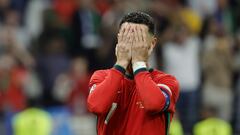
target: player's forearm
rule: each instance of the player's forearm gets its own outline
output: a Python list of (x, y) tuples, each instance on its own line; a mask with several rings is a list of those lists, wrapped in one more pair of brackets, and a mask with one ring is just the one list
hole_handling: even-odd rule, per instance
[(144, 105), (144, 108), (149, 111), (161, 111), (164, 106), (166, 101), (164, 96), (163, 94), (157, 85), (152, 79), (149, 72), (147, 71), (146, 67), (146, 63), (142, 62), (138, 62), (140, 63), (135, 63), (133, 64), (134, 76), (136, 77), (134, 77), (136, 84), (136, 86), (139, 91), (139, 93)]
[(158, 112), (162, 110), (164, 108), (166, 100), (163, 94), (157, 85), (152, 79), (149, 72), (147, 71), (143, 71), (141, 72), (136, 74), (135, 77), (136, 87), (138, 88), (140, 96), (143, 102), (144, 106), (144, 107), (147, 111), (154, 112)]
[(117, 91), (118, 91), (123, 77), (123, 73), (121, 73), (118, 69), (114, 68), (112, 69), (110, 69), (110, 71), (103, 82), (97, 85), (95, 89), (89, 94), (88, 101), (88, 105), (89, 111), (90, 111), (97, 114), (107, 113), (107, 112), (114, 101), (117, 95)]

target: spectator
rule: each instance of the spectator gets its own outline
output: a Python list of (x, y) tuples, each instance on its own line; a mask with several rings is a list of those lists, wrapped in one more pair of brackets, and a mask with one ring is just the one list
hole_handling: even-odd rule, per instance
[(35, 39), (39, 36), (43, 29), (43, 18), (44, 20), (43, 14), (46, 9), (49, 8), (49, 0), (30, 0), (26, 8), (26, 14), (24, 20), (25, 27), (30, 35), (31, 35), (31, 38)]
[(20, 24), (23, 24), (23, 20), (25, 13), (26, 7), (29, 1), (30, 0), (10, 0), (11, 8), (15, 9), (19, 14), (20, 18)]
[(101, 44), (101, 40), (99, 36), (99, 32), (101, 21), (101, 17), (98, 12), (97, 12), (92, 0), (80, 0), (79, 7), (79, 8), (74, 12), (72, 20), (72, 25), (71, 25), (74, 36), (74, 43), (72, 47), (71, 45), (71, 54), (75, 56), (79, 55), (84, 54), (89, 62), (89, 68), (91, 71), (95, 69), (96, 68), (95, 63), (96, 59), (94, 55), (96, 54), (96, 50), (99, 46)]
[(203, 107), (202, 112), (202, 116), (203, 120), (197, 123), (194, 127), (194, 135), (232, 135), (232, 130), (231, 125), (227, 122), (223, 120), (218, 118), (216, 112), (217, 114), (217, 110), (213, 107)]
[(176, 25), (176, 23), (173, 27), (178, 29), (174, 29), (175, 33), (173, 34), (175, 35), (174, 39), (170, 41), (165, 43), (163, 47), (163, 52), (164, 70), (168, 73), (173, 74), (179, 80), (181, 88), (180, 92), (180, 96), (177, 107), (179, 111), (180, 119), (183, 125), (184, 133), (187, 134), (191, 134), (191, 130), (193, 125), (197, 120), (198, 96), (198, 90), (200, 82), (199, 59), (199, 53), (200, 49), (198, 37), (193, 36), (189, 31), (188, 27), (182, 23)]
[(75, 10), (76, 6), (76, 2), (75, 1), (77, 0), (54, 0), (53, 3), (53, 8), (54, 8), (56, 12), (59, 16), (61, 20), (62, 21), (66, 24), (69, 24), (71, 22), (71, 18), (73, 13)]
[(78, 115), (82, 115), (87, 113), (86, 104), (86, 99), (88, 95), (89, 90), (88, 85), (89, 79), (88, 68), (88, 64), (87, 60), (82, 57), (78, 57), (78, 58), (73, 59), (71, 63), (70, 70), (66, 73), (59, 75), (57, 79), (56, 80), (54, 88), (54, 97), (58, 100), (62, 102), (67, 104), (73, 114)]
[(43, 27), (41, 33), (37, 39), (36, 44), (32, 44), (34, 45), (32, 48), (34, 52), (32, 53), (38, 54), (43, 52), (44, 51), (44, 47), (48, 44), (46, 43), (53, 38), (58, 37), (65, 42), (63, 43), (66, 44), (64, 51), (64, 53), (69, 54), (70, 48), (70, 47), (73, 43), (72, 35), (70, 29), (65, 25), (64, 24), (54, 10), (50, 9), (46, 9), (43, 13)]
[(13, 131), (14, 135), (51, 135), (52, 127), (52, 120), (50, 114), (49, 114), (43, 110), (38, 108), (29, 108), (15, 115), (13, 119)]
[(203, 55), (203, 67), (204, 81), (205, 79), (203, 86), (203, 104), (206, 105), (210, 105), (218, 109), (218, 114), (217, 116), (227, 121), (231, 121), (232, 107), (233, 96), (232, 93), (232, 85), (233, 63), (233, 58), (231, 52), (231, 48), (230, 44), (231, 42), (227, 36), (218, 36), (217, 39), (216, 44), (215, 44), (213, 49), (206, 51)]
[(230, 8), (229, 7), (229, 1), (227, 0), (218, 0), (218, 8), (214, 15), (216, 19), (218, 22), (218, 23), (222, 24), (222, 25), (228, 34), (234, 31), (234, 19), (233, 14)]
[(63, 38), (60, 37), (55, 35), (55, 38), (53, 34), (53, 37), (47, 37), (49, 38), (45, 45), (43, 44), (44, 45), (43, 52), (40, 52), (37, 57), (37, 69), (38, 75), (43, 86), (43, 93), (42, 97), (44, 105), (49, 106), (58, 104), (54, 99), (52, 94), (52, 90), (54, 85), (55, 79), (62, 73), (66, 71), (69, 67), (69, 65), (70, 61), (68, 56), (66, 53), (66, 43)]
[[(17, 54), (20, 53), (19, 51), (24, 52), (27, 56), (27, 52), (28, 53), (26, 49), (27, 49), (30, 42), (30, 36), (26, 30), (20, 24), (20, 17), (17, 11), (12, 9), (8, 9), (5, 13), (5, 20), (1, 26), (1, 31), (0, 29), (1, 37), (1, 44), (7, 46), (5, 47), (9, 47), (12, 46), (11, 50), (14, 51), (18, 51), (18, 53), (17, 52), (13, 52)], [(6, 45), (10, 44), (9, 46)]]
[(119, 17), (120, 19), (123, 15), (125, 11), (124, 1), (113, 0), (111, 4), (112, 4), (110, 9), (104, 14), (103, 15), (102, 19), (100, 32), (101, 34), (102, 43), (99, 47), (96, 54), (97, 62), (96, 60), (95, 66), (99, 68), (100, 69), (110, 68), (114, 63), (115, 61), (115, 56), (114, 51), (116, 43), (116, 34), (118, 29), (119, 28), (115, 26), (118, 26), (120, 22)]
[(6, 9), (7, 11), (10, 6), (11, 2), (10, 0), (1, 0), (0, 3), (0, 20), (1, 24), (5, 19), (5, 16), (4, 15), (6, 11)]
[(203, 48), (202, 46), (204, 52), (206, 52), (213, 49), (216, 44), (216, 40), (217, 40), (215, 35), (217, 34), (218, 30), (218, 29), (220, 26), (219, 22), (218, 24), (215, 18), (210, 16), (206, 18), (204, 24), (203, 29), (202, 27), (201, 37), (203, 40), (202, 39), (203, 44)]
[(239, 99), (240, 91), (240, 33), (239, 31), (236, 35), (236, 47), (235, 51), (236, 51), (235, 55), (235, 59), (234, 66), (236, 70), (236, 83), (234, 89), (235, 87), (235, 93), (234, 91), (235, 96), (235, 100), (233, 101), (235, 101), (234, 110), (234, 127), (236, 135), (239, 134), (240, 134), (240, 115), (239, 117), (240, 111), (240, 97)]
[(26, 98), (22, 88), (23, 84), (22, 83), (22, 79), (24, 78), (25, 74), (26, 73), (24, 69), (20, 68), (17, 64), (17, 62), (12, 55), (4, 55), (0, 57), (0, 79), (1, 83), (0, 90), (1, 91), (0, 96), (0, 106), (1, 112), (13, 112), (15, 113), (22, 110), (26, 107)]
[(213, 14), (217, 11), (218, 5), (218, 0), (188, 0), (188, 2), (191, 8), (197, 12), (202, 18), (206, 18), (204, 17), (215, 15)]

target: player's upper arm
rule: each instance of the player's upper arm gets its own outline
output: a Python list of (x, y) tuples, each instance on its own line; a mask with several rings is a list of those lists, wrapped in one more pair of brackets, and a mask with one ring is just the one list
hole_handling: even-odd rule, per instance
[(157, 85), (161, 91), (165, 98), (165, 104), (161, 111), (164, 111), (175, 112), (175, 106), (179, 96), (179, 84), (175, 77), (174, 77), (170, 75), (163, 75), (159, 77), (156, 82), (157, 84)]
[(106, 71), (104, 70), (97, 70), (99, 71), (95, 71), (90, 80), (89, 85), (89, 94), (90, 94), (95, 90), (96, 86), (97, 85), (104, 81), (104, 80), (107, 75)]
[(88, 108), (89, 111), (94, 113), (97, 114), (104, 114), (108, 112), (112, 104), (115, 100), (117, 96), (117, 92), (121, 84), (121, 81), (123, 77), (123, 75), (121, 72), (114, 68), (106, 70), (100, 70), (95, 72), (92, 77), (89, 83), (89, 86), (90, 90), (87, 102)]
[(97, 70), (99, 71), (95, 71), (90, 80), (89, 85), (89, 95), (87, 101), (88, 110), (91, 112), (96, 113), (98, 113), (103, 112), (104, 108), (101, 106), (100, 106), (96, 104), (102, 102), (100, 101), (102, 97), (101, 93), (100, 96), (97, 91), (99, 90), (98, 87), (105, 79), (106, 75), (107, 75), (106, 71), (102, 70)]

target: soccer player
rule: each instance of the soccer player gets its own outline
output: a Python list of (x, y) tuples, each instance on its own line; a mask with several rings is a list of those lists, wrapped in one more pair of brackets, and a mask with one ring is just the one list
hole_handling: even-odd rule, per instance
[(117, 63), (110, 69), (96, 71), (91, 78), (90, 83), (90, 92), (88, 98), (88, 109), (98, 117), (97, 126), (97, 131), (98, 135), (167, 135), (168, 133), (169, 124), (175, 111), (175, 107), (179, 94), (179, 88), (178, 81), (172, 76), (163, 72), (149, 68), (147, 62), (150, 55), (156, 43), (156, 37), (154, 36), (155, 26), (152, 17), (145, 13), (141, 12), (132, 12), (123, 17), (120, 23), (120, 29), (118, 35), (118, 42), (116, 46), (116, 50)]

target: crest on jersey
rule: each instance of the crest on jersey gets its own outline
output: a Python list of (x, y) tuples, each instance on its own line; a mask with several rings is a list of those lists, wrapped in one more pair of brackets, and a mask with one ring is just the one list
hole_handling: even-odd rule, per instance
[(139, 108), (144, 108), (142, 101), (137, 101), (136, 104), (138, 107)]

